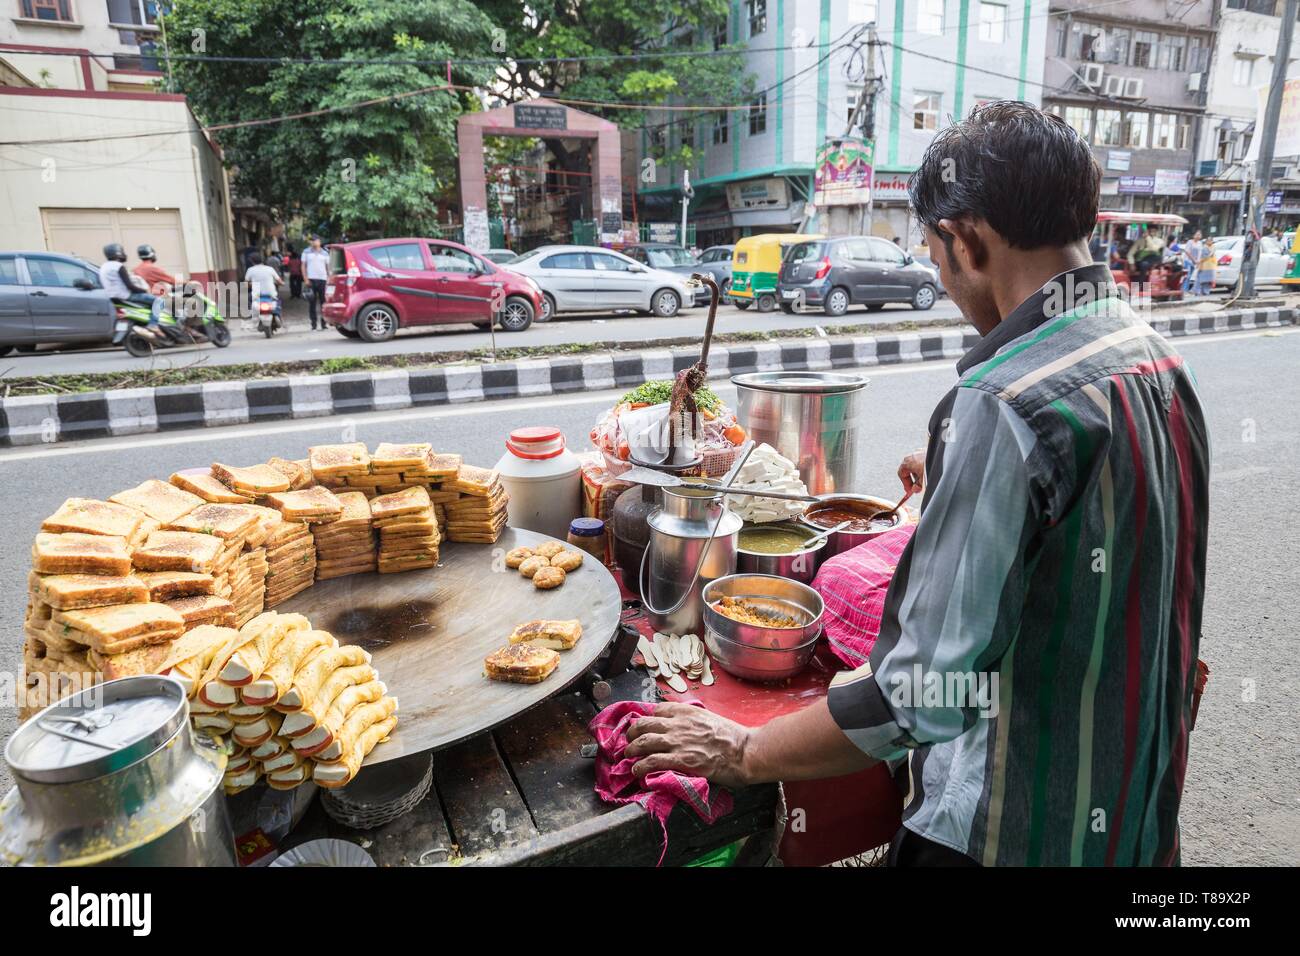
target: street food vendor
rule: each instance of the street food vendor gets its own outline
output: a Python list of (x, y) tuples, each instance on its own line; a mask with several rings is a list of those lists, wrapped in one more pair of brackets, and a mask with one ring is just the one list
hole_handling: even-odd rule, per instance
[[(919, 524), (890, 585), (880, 636), (866, 665), (835, 678), (824, 701), (751, 729), (687, 704), (662, 704), (635, 724), (627, 756), (638, 757), (636, 775), (675, 768), (731, 785), (842, 776), (881, 761), (896, 763), (906, 806), (889, 854), (895, 865), (1169, 865), (1179, 861), (1178, 812), (1186, 765), (1204, 586), (1209, 462), (1206, 427), (1191, 377), (1173, 348), (1117, 298), (1105, 265), (1093, 263), (1086, 243), (1097, 217), (1100, 172), (1087, 143), (1060, 118), (1023, 103), (1002, 101), (983, 106), (935, 137), (910, 184), (911, 200), (950, 296), (983, 337), (958, 363), (959, 379), (932, 414), (928, 449), (899, 469), (905, 488), (928, 485)], [(938, 677), (936, 696), (912, 684)], [(973, 684), (992, 689), (987, 697), (961, 692)]]

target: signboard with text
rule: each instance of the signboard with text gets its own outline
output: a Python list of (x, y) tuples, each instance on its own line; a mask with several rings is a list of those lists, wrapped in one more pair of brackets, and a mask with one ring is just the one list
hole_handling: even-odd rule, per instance
[(818, 151), (814, 177), (815, 194), (814, 203), (817, 208), (835, 205), (861, 205), (870, 202), (872, 172), (874, 161), (874, 142), (870, 140), (844, 139), (825, 143)]
[(1155, 177), (1149, 176), (1127, 176), (1119, 178), (1118, 192), (1122, 194), (1153, 194), (1155, 187)]
[(1185, 196), (1189, 193), (1190, 175), (1188, 170), (1165, 169), (1156, 169), (1154, 179), (1154, 195), (1170, 195)]
[(565, 108), (561, 106), (549, 106), (530, 104), (515, 104), (514, 109), (514, 123), (517, 128), (546, 129), (562, 130), (567, 129), (567, 114)]

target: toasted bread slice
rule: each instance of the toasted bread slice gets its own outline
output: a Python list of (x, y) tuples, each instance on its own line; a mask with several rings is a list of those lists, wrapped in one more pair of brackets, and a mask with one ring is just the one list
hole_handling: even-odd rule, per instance
[(430, 443), (385, 443), (380, 444), (371, 456), (371, 473), (380, 474), (409, 471), (417, 471), (423, 469), (432, 451)]
[(132, 603), (142, 603), (150, 600), (150, 593), (145, 583), (137, 576), (118, 576), (83, 574), (75, 574), (42, 576), (32, 572), (29, 576), (29, 587), (33, 595), (52, 608), (67, 610)]
[(224, 540), (213, 535), (186, 531), (160, 530), (151, 534), (142, 547), (135, 551), (134, 560), (137, 567), (147, 571), (186, 571), (211, 574), (222, 565)]
[(345, 443), (341, 444), (316, 446), (309, 448), (309, 462), (315, 479), (344, 477), (348, 475), (359, 475), (368, 474), (370, 459), (366, 446), (362, 443)]
[(167, 523), (175, 520), (202, 504), (204, 499), (175, 485), (155, 479), (149, 479), (137, 486), (110, 496), (109, 501), (138, 510), (157, 522)]
[(270, 494), (267, 499), (271, 506), (277, 509), (285, 520), (298, 520), (315, 519), (331, 522), (342, 517), (343, 507), (338, 498), (332, 491), (321, 486), (315, 486), (308, 489)]
[(454, 480), (444, 481), (443, 486), (444, 490), (456, 490), (464, 494), (479, 496), (487, 496), (500, 484), (499, 472), (493, 469), (488, 469), (462, 464)]
[(33, 569), (41, 573), (58, 574), (75, 574), (80, 573), (125, 576), (132, 571), (131, 556), (125, 537), (78, 533), (66, 533), (58, 534), (42, 532), (37, 534), (32, 547)]
[(139, 603), (63, 611), (55, 611), (52, 617), (54, 622), (67, 625), (83, 633), (99, 638), (106, 643), (144, 633), (155, 633), (161, 631), (174, 631), (173, 637), (179, 637), (184, 629), (184, 621), (180, 614), (164, 604), (153, 602)]
[(99, 535), (120, 536), (128, 539), (135, 534), (144, 516), (138, 510), (115, 503), (84, 498), (68, 498), (54, 514), (45, 519), (40, 530), (51, 533), (78, 533)]
[(194, 468), (179, 471), (171, 475), (169, 479), (170, 483), (198, 496), (207, 502), (232, 504), (247, 503), (251, 500), (250, 496), (235, 492), (213, 476), (209, 468)]
[(234, 621), (234, 605), (228, 600), (211, 594), (200, 595), (178, 598), (166, 602), (167, 606), (176, 611), (184, 620), (186, 630), (205, 624), (230, 627)]
[(216, 461), (211, 467), (211, 474), (228, 487), (240, 494), (257, 497), (276, 492), (288, 491), (292, 481), (279, 470), (268, 464), (258, 464), (244, 467), (227, 465)]
[(228, 504), (206, 503), (167, 525), (167, 530), (186, 531), (214, 535), (227, 541), (239, 540), (242, 544), (260, 523), (261, 515), (245, 504)]
[(462, 466), (462, 456), (458, 454), (442, 453), (430, 453), (423, 464), (422, 473), (433, 479), (444, 480), (451, 480), (456, 478)]
[(149, 600), (163, 602), (179, 598), (215, 593), (216, 579), (210, 574), (185, 571), (151, 571), (141, 572), (136, 575), (144, 584), (148, 590)]
[(575, 646), (582, 635), (582, 628), (579, 619), (570, 620), (534, 620), (517, 626), (508, 638), (512, 645), (522, 643), (554, 650), (568, 650)]
[(170, 643), (147, 644), (135, 650), (120, 654), (106, 655), (91, 649), (86, 653), (90, 661), (107, 681), (122, 677), (157, 673), (170, 651)]
[(427, 490), (422, 485), (405, 490), (376, 497), (370, 501), (370, 510), (373, 519), (377, 521), (402, 516), (427, 512), (432, 507)]
[(488, 655), (485, 661), (486, 676), (494, 680), (519, 683), (538, 683), (546, 679), (558, 666), (560, 658), (556, 651), (548, 648), (521, 643), (501, 648)]

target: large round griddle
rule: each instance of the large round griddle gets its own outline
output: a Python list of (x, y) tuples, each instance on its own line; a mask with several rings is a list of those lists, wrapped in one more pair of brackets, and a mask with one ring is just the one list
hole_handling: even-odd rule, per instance
[[(554, 538), (508, 527), (495, 545), (443, 543), (437, 568), (389, 574), (363, 573), (319, 582), (274, 609), (307, 615), (314, 627), (331, 633), (343, 644), (356, 644), (368, 650), (389, 694), (400, 701), (396, 732), (369, 755), (367, 765), (447, 747), (507, 721), (565, 688), (592, 665), (615, 635), (621, 611), (621, 594), (612, 574), (589, 554), (561, 587), (545, 592), (503, 562), (505, 553), (512, 548), (536, 546)], [(573, 649), (560, 652), (560, 666), (540, 684), (514, 684), (488, 680), (484, 675), (483, 658), (504, 645), (516, 625), (535, 619), (575, 619), (581, 620), (583, 635)]]

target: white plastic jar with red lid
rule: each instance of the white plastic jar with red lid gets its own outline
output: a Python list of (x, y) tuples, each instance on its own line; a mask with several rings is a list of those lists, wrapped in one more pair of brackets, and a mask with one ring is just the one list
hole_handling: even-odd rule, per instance
[(563, 434), (557, 427), (535, 426), (512, 430), (506, 442), (506, 452), (495, 466), (509, 496), (508, 517), (510, 526), (542, 533), (562, 541), (566, 539), (571, 521), (582, 514), (580, 463), (578, 458), (567, 450)]

